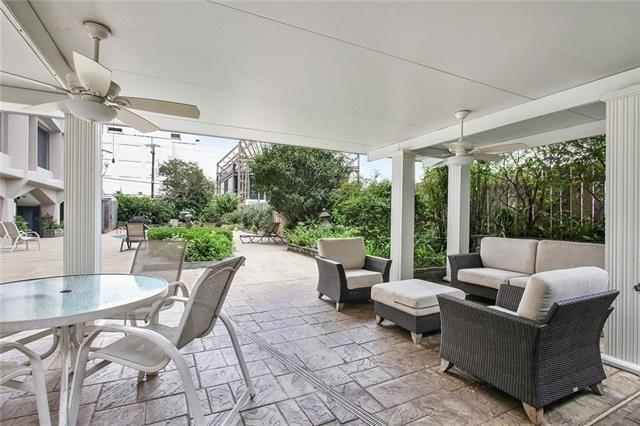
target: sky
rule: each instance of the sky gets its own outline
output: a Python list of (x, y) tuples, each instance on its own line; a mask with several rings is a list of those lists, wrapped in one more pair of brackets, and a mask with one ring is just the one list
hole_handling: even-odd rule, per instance
[[(386, 179), (391, 179), (391, 158), (386, 158), (369, 162), (366, 155), (360, 155), (360, 175), (365, 178), (372, 178), (377, 175)], [(237, 144), (237, 140), (216, 137), (200, 136), (199, 139), (199, 144), (209, 148), (213, 151), (220, 153), (220, 158), (230, 150)], [(422, 165), (418, 163), (416, 165), (416, 182), (422, 179), (423, 171)]]

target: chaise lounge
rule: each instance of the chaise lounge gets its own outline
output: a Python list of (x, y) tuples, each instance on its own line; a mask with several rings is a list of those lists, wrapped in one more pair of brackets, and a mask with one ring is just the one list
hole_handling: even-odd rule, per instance
[(451, 268), (451, 286), (462, 290), (468, 294), (492, 300), (496, 299), (498, 291), (502, 285), (507, 284), (520, 287), (526, 287), (530, 275), (541, 272), (589, 266), (604, 268), (604, 245), (600, 244), (561, 241), (488, 237), (484, 237), (481, 242), (479, 253), (458, 254), (448, 256)]

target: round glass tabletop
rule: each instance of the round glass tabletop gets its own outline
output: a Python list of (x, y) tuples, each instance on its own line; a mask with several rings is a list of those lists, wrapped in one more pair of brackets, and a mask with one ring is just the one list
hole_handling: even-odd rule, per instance
[(124, 274), (93, 274), (89, 275), (74, 275), (42, 278), (8, 283), (0, 285), (0, 331), (9, 332), (63, 326), (91, 321), (122, 313), (149, 305), (166, 294), (168, 284), (164, 279), (147, 276)]

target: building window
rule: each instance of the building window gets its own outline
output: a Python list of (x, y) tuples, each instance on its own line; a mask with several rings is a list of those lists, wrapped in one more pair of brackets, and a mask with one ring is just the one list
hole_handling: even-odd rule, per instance
[(176, 139), (181, 140), (181, 135), (177, 133), (171, 133), (170, 138), (172, 139)]
[(40, 167), (49, 170), (49, 133), (44, 129), (38, 126), (38, 134), (37, 143), (38, 141), (37, 149), (38, 167)]

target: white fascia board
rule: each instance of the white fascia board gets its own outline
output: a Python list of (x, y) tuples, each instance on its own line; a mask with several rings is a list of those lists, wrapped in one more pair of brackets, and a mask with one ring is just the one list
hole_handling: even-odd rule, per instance
[[(477, 118), (465, 121), (465, 135), (469, 136), (475, 134), (553, 113), (567, 110), (600, 101), (607, 94), (640, 83), (640, 67), (560, 92)], [(368, 153), (368, 160), (372, 161), (390, 156), (394, 152), (398, 150), (414, 150), (453, 140), (458, 136), (459, 130), (458, 124), (378, 149), (373, 150)]]
[(576, 139), (590, 137), (605, 134), (605, 120), (600, 120), (587, 123), (537, 134), (520, 138), (512, 139), (500, 143), (509, 144), (521, 143), (533, 147), (546, 145), (574, 140)]
[(37, 15), (28, 1), (20, 0), (2, 0), (0, 3), (0, 8), (18, 31), (30, 47), (62, 87), (66, 87), (66, 75), (72, 72), (71, 68)]

